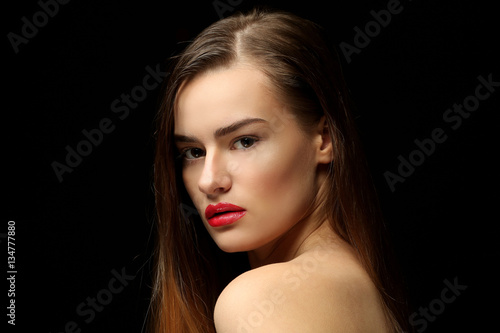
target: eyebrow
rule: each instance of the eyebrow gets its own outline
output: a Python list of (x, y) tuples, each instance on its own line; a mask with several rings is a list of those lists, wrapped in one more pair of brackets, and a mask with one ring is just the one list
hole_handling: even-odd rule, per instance
[[(268, 122), (261, 118), (246, 118), (235, 122), (227, 126), (217, 129), (213, 134), (214, 138), (219, 138), (227, 135), (243, 127), (253, 123), (262, 122)], [(200, 141), (193, 136), (189, 136), (174, 134), (175, 142), (192, 143), (196, 143)]]

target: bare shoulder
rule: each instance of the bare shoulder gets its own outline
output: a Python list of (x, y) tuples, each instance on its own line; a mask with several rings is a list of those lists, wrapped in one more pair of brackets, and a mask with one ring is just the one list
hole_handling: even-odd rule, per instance
[(244, 273), (231, 282), (220, 295), (215, 308), (214, 317), (217, 333), (299, 332), (303, 333), (312, 332), (387, 332), (384, 314), (378, 292), (366, 273), (350, 255), (342, 256), (334, 255), (326, 251), (317, 250), (300, 256), (289, 262), (263, 266)]

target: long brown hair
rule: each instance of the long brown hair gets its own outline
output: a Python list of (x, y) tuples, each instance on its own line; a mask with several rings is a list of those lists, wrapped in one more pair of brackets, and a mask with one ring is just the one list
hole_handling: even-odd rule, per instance
[(266, 74), (276, 95), (285, 103), (304, 129), (314, 125), (325, 115), (334, 147), (334, 156), (328, 172), (328, 192), (322, 199), (322, 206), (335, 232), (352, 246), (380, 293), (396, 332), (408, 327), (403, 303), (386, 261), (388, 248), (380, 211), (375, 192), (360, 145), (352, 114), (347, 90), (336, 53), (331, 51), (324, 39), (322, 29), (315, 24), (289, 13), (265, 10), (254, 10), (246, 14), (239, 13), (214, 23), (199, 34), (179, 56), (173, 57), (165, 94), (157, 117), (156, 146), (154, 177), (157, 217), (154, 283), (151, 306), (150, 322), (153, 332), (214, 332), (213, 311), (217, 297), (223, 286), (215, 284), (214, 263), (209, 257), (216, 251), (192, 205), (182, 182), (173, 138), (175, 101), (180, 86), (206, 71), (231, 65), (243, 60), (254, 65)]

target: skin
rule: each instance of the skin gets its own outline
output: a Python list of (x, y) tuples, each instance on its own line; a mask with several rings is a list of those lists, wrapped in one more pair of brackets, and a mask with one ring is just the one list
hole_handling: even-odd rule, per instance
[[(336, 332), (385, 332), (384, 321), (378, 294), (370, 279), (360, 265), (350, 246), (338, 238), (314, 203), (317, 194), (322, 194), (326, 173), (326, 165), (332, 161), (332, 145), (323, 117), (314, 130), (304, 133), (293, 116), (269, 90), (269, 83), (263, 73), (249, 64), (239, 63), (230, 67), (207, 72), (196, 77), (179, 90), (175, 113), (175, 134), (179, 139), (176, 144), (183, 157), (182, 176), (186, 189), (198, 211), (206, 228), (219, 247), (226, 252), (247, 252), (253, 269), (241, 275), (227, 286), (218, 299), (214, 316), (217, 332)], [(246, 215), (231, 225), (220, 227), (211, 227), (204, 216), (207, 205), (227, 201), (246, 209)], [(246, 124), (221, 136), (213, 136), (217, 130), (247, 119), (253, 119)], [(259, 317), (254, 307), (261, 304), (275, 304)]]

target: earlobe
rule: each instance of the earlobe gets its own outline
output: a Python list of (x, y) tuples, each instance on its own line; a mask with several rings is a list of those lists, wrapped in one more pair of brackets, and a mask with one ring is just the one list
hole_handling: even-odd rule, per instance
[(317, 151), (317, 158), (319, 164), (329, 164), (333, 159), (333, 144), (328, 124), (324, 115), (319, 122), (318, 127), (318, 137), (320, 141), (319, 147)]

